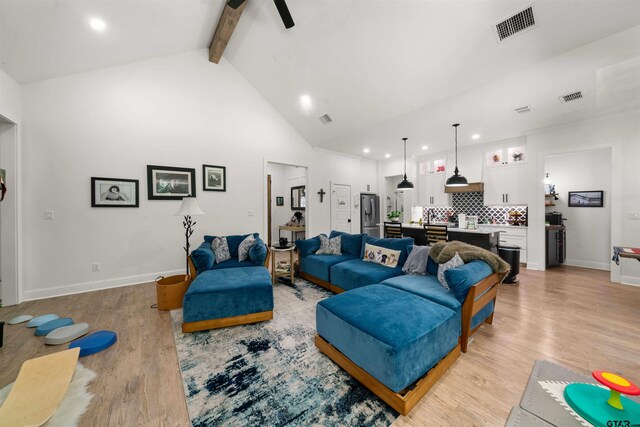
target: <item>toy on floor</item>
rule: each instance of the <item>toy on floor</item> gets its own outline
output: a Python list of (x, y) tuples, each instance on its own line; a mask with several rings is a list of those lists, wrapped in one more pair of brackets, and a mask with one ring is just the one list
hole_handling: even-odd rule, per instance
[(7, 322), (10, 326), (11, 325), (22, 323), (30, 320), (33, 319), (33, 316), (29, 315), (21, 315), (17, 316)]
[(39, 326), (52, 320), (58, 319), (59, 317), (58, 315), (52, 314), (48, 314), (44, 315), (32, 318), (27, 324), (26, 326), (30, 328)]
[(592, 373), (593, 377), (600, 383), (609, 388), (609, 390), (592, 384), (576, 383), (567, 385), (564, 392), (564, 396), (570, 407), (586, 420), (598, 427), (608, 427), (611, 420), (627, 420), (632, 423), (640, 419), (640, 404), (625, 397), (620, 393), (635, 396), (640, 394), (640, 388), (624, 378), (610, 372), (598, 370)]
[(70, 343), (69, 348), (80, 348), (80, 357), (86, 356), (97, 353), (113, 345), (117, 340), (117, 336), (115, 332), (103, 330), (102, 331), (98, 331)]
[(74, 323), (73, 319), (69, 318), (58, 318), (45, 323), (37, 327), (34, 334), (36, 336), (45, 336), (54, 330), (66, 326), (73, 325)]
[(62, 344), (67, 343), (87, 334), (89, 330), (89, 325), (86, 323), (80, 323), (62, 327), (54, 330), (48, 334), (45, 338), (45, 344), (50, 345), (58, 345)]

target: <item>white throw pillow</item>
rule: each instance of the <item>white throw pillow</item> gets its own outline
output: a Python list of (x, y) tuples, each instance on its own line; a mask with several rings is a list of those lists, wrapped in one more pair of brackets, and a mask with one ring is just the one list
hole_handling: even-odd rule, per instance
[(400, 250), (394, 250), (366, 243), (365, 246), (364, 256), (363, 260), (367, 262), (371, 262), (379, 264), (384, 266), (393, 268), (397, 266), (401, 252)]
[(326, 236), (321, 234), (319, 235), (320, 241), (320, 248), (314, 253), (322, 255), (341, 255), (341, 235), (330, 239)]
[(248, 257), (250, 249), (253, 245), (255, 243), (255, 239), (253, 235), (249, 235), (241, 242), (238, 249), (238, 253), (239, 261), (245, 261)]
[(230, 251), (228, 245), (226, 237), (217, 237), (211, 242), (212, 249), (215, 255), (215, 259), (216, 263), (220, 263), (225, 261), (231, 259)]
[(457, 252), (456, 252), (455, 256), (445, 263), (439, 265), (437, 275), (438, 279), (442, 285), (444, 287), (448, 290), (450, 289), (448, 284), (445, 278), (445, 271), (454, 268), (464, 265), (464, 263)]

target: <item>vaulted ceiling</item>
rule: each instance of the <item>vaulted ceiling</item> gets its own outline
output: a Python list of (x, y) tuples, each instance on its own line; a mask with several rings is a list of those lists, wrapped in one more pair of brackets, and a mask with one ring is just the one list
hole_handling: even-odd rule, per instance
[[(312, 145), (359, 155), (365, 147), (372, 151), (365, 156), (380, 160), (386, 152), (394, 156), (402, 154), (401, 137), (409, 137), (409, 154), (421, 153), (420, 146), (428, 144), (430, 152), (451, 148), (451, 123), (460, 121), (460, 145), (470, 144), (472, 132), (482, 135), (475, 144), (515, 136), (540, 128), (640, 106), (640, 89), (637, 82), (640, 53), (640, 1), (533, 0), (414, 1), (287, 0), (296, 25), (286, 31), (272, 1), (249, 0), (222, 58), (232, 64)], [(0, 5), (0, 66), (18, 81), (24, 83), (207, 47), (225, 3), (211, 0), (82, 0), (1, 0)], [(537, 22), (535, 27), (499, 43), (494, 24), (531, 5)], [(97, 15), (107, 22), (107, 30), (100, 35), (87, 29), (86, 20)], [(583, 99), (561, 104), (557, 96), (582, 90)], [(527, 105), (534, 111), (520, 115), (512, 110)], [(334, 121), (323, 125), (318, 117), (328, 113)]]

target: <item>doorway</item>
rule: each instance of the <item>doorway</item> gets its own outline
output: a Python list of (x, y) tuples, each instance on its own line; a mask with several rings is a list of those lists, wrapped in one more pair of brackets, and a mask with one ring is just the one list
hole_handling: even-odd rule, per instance
[(278, 243), (280, 237), (288, 238), (289, 243), (306, 237), (308, 199), (307, 194), (307, 167), (273, 162), (267, 162), (266, 168), (267, 204), (266, 210), (267, 214), (267, 242), (269, 246)]
[(348, 233), (351, 233), (351, 209), (350, 205), (351, 197), (351, 186), (349, 185), (331, 183), (331, 229)]
[(18, 272), (18, 199), (17, 195), (18, 185), (18, 151), (17, 128), (16, 124), (0, 116), (0, 167), (4, 172), (4, 179), (7, 190), (4, 199), (0, 204), (0, 306), (14, 305), (19, 303)]

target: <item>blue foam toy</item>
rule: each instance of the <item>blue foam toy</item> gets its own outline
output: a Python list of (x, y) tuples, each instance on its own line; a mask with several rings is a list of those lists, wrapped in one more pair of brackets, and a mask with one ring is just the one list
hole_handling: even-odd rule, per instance
[(58, 315), (52, 314), (47, 314), (45, 315), (39, 316), (32, 319), (28, 322), (26, 326), (30, 328), (33, 327), (37, 327), (52, 320), (58, 319), (59, 317)]
[(54, 330), (61, 327), (70, 325), (74, 324), (73, 319), (69, 318), (58, 318), (45, 323), (37, 327), (35, 331), (35, 336), (45, 336)]
[(85, 337), (72, 342), (69, 346), (69, 349), (79, 347), (80, 349), (80, 357), (91, 355), (101, 351), (113, 345), (117, 340), (117, 336), (115, 332), (103, 330), (92, 333)]

